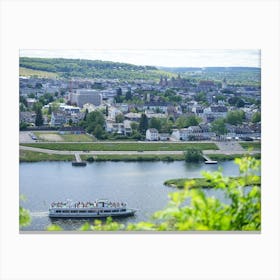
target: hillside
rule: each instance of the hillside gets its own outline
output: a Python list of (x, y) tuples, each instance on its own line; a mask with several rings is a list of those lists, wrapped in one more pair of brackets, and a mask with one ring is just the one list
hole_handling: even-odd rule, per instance
[(182, 78), (197, 80), (213, 80), (219, 82), (223, 81), (225, 78), (228, 84), (260, 86), (261, 78), (261, 68), (253, 67), (207, 67), (203, 68), (193, 67), (157, 67), (161, 70), (171, 72), (175, 74), (180, 74)]
[(70, 78), (71, 77), (94, 78), (129, 80), (143, 79), (146, 80), (159, 80), (161, 75), (171, 77), (176, 75), (166, 71), (157, 69), (156, 67), (150, 66), (139, 66), (125, 63), (121, 63), (97, 60), (72, 59), (54, 58), (38, 58), (20, 57), (19, 65), (21, 70), (28, 69), (33, 70), (34, 75), (41, 74), (36, 71), (43, 71), (43, 73), (51, 73), (56, 74), (60, 77)]
[(53, 72), (44, 71), (31, 69), (31, 68), (20, 67), (19, 70), (19, 75), (22, 76), (36, 76), (42, 78), (57, 78), (58, 76), (59, 75)]

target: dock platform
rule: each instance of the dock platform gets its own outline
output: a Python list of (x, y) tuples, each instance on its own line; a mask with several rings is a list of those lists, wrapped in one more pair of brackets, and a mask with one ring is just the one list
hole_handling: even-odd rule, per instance
[(203, 159), (204, 157), (205, 161), (204, 163), (207, 164), (216, 164), (219, 162), (217, 161), (211, 160), (209, 157), (203, 154)]
[(87, 165), (86, 161), (82, 161), (80, 157), (80, 154), (79, 153), (75, 153), (75, 157), (76, 161), (72, 161), (72, 166), (85, 166)]

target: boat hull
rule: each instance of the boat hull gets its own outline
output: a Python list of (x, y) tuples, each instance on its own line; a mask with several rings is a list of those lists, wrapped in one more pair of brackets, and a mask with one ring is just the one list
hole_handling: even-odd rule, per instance
[(132, 216), (135, 214), (136, 210), (128, 209), (124, 212), (115, 212), (106, 213), (99, 211), (94, 212), (96, 213), (59, 213), (53, 212), (55, 213), (49, 212), (49, 217), (52, 218), (98, 218), (117, 217), (123, 217)]

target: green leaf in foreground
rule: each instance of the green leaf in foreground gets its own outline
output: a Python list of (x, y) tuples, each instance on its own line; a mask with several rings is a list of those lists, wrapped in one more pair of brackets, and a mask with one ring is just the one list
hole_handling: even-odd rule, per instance
[(24, 227), (28, 226), (31, 222), (31, 218), (30, 214), (28, 210), (20, 206), (19, 209), (19, 223), (20, 227)]

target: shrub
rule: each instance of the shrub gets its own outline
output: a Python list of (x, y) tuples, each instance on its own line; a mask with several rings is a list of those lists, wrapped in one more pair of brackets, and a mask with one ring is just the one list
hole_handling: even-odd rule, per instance
[(187, 149), (189, 150), (186, 150), (184, 154), (185, 158), (185, 161), (188, 162), (199, 162), (203, 160), (202, 153), (200, 150), (191, 149)]

